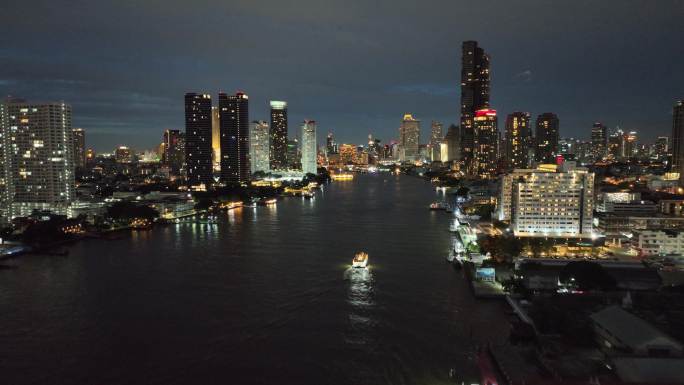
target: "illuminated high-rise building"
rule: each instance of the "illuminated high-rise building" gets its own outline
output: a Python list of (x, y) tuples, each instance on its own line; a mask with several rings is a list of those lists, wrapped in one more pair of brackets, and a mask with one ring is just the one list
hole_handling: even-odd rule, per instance
[(250, 128), (250, 139), (249, 143), (250, 147), (250, 158), (251, 172), (254, 173), (259, 171), (268, 173), (270, 169), (269, 151), (270, 153), (270, 136), (268, 123), (262, 120), (260, 121), (253, 121)]
[(83, 169), (86, 163), (85, 140), (85, 130), (81, 128), (73, 128), (73, 146), (74, 162), (74, 166), (77, 168)]
[(672, 141), (671, 145), (672, 163), (672, 171), (680, 173), (680, 185), (684, 185), (684, 100), (678, 100), (673, 107), (673, 114), (672, 133), (671, 137)]
[(221, 154), (220, 137), (220, 114), (218, 106), (212, 106), (212, 167), (214, 171), (220, 171)]
[(331, 154), (335, 154), (338, 153), (338, 146), (334, 139), (334, 135), (331, 131), (327, 136), (326, 141), (326, 153), (327, 155)]
[(429, 150), (430, 160), (435, 161), (440, 161), (440, 144), (443, 138), (443, 127), (442, 123), (436, 121), (432, 121), (431, 126), (431, 133), (429, 145)]
[(499, 137), (497, 123), (497, 114), (496, 110), (490, 109), (483, 109), (476, 111), (474, 118), (474, 150), (473, 155), (475, 163), (474, 166), (474, 174), (482, 178), (488, 179), (494, 177), (496, 173), (498, 157), (498, 145)]
[(400, 161), (415, 161), (419, 156), (420, 125), (420, 121), (416, 119), (410, 114), (405, 114), (402, 121), (399, 131), (399, 142), (401, 155), (400, 156)]
[(607, 144), (607, 127), (599, 122), (593, 124), (591, 131), (591, 141), (593, 148), (595, 160), (599, 160), (606, 156)]
[(465, 41), (462, 45), (461, 97), (461, 118), (460, 122), (461, 140), (461, 153), (466, 169), (470, 174), (474, 173), (475, 167), (473, 167), (474, 151), (474, 119), (476, 111), (488, 108), (490, 101), (490, 59), (483, 49), (479, 47), (477, 41)]
[(669, 150), (669, 137), (665, 136), (659, 136), (656, 140), (654, 146), (654, 157), (659, 160), (666, 160)]
[(509, 169), (520, 168), (526, 168), (529, 163), (528, 155), (531, 142), (530, 114), (526, 112), (513, 112), (507, 116), (505, 131), (505, 144), (506, 164)]
[(170, 168), (174, 174), (178, 173), (182, 167), (184, 162), (184, 150), (185, 146), (183, 133), (178, 130), (172, 130), (168, 129), (164, 131), (162, 142), (162, 150), (163, 150), (161, 158), (162, 163)]
[(114, 153), (116, 162), (119, 163), (131, 163), (133, 160), (133, 156), (132, 152), (130, 148), (126, 146), (120, 146), (115, 149)]
[(357, 151), (356, 146), (349, 144), (343, 144), (339, 146), (340, 164), (345, 165), (355, 163), (357, 155), (356, 156)]
[(199, 187), (203, 184), (206, 189), (212, 184), (212, 108), (211, 96), (207, 94), (189, 93), (185, 93), (185, 159), (188, 185), (192, 187)]
[(623, 138), (622, 153), (623, 158), (628, 159), (636, 155), (638, 146), (638, 140), (637, 133), (634, 131), (623, 134)]
[(545, 164), (533, 170), (516, 170), (502, 178), (502, 196), (499, 203), (499, 220), (510, 220), (515, 237), (591, 238), (592, 234), (594, 174), (583, 168), (576, 167), (574, 162), (566, 162), (561, 166)]
[(220, 180), (224, 183), (246, 183), (249, 179), (250, 175), (249, 154), (249, 109), (248, 96), (242, 92), (238, 92), (234, 95), (228, 95), (224, 93), (219, 93), (219, 102), (221, 162)]
[(66, 215), (70, 204), (75, 196), (73, 131), (71, 125), (71, 107), (63, 102), (47, 103), (32, 103), (17, 99), (7, 99), (0, 107), (0, 123), (2, 135), (2, 143), (4, 178), (4, 201), (5, 205), (3, 215), (6, 219), (28, 215), (35, 209), (46, 210)]
[(316, 127), (316, 122), (313, 120), (305, 120), (301, 128), (301, 156), (302, 170), (304, 174), (317, 174), (317, 150)]
[(560, 153), (558, 147), (559, 139), (559, 120), (555, 113), (544, 113), (537, 116), (535, 127), (535, 161), (541, 163), (553, 163), (555, 156)]
[(460, 134), (459, 127), (453, 124), (451, 124), (447, 130), (447, 132), (440, 144), (440, 160), (443, 162), (451, 162), (460, 160), (460, 149), (461, 151), (460, 142), (461, 137)]
[(287, 160), (288, 140), (288, 128), (287, 107), (287, 103), (283, 101), (271, 101), (270, 104), (271, 111), (270, 130), (270, 143), (271, 147), (270, 154), (270, 166), (271, 170), (286, 169), (288, 168)]

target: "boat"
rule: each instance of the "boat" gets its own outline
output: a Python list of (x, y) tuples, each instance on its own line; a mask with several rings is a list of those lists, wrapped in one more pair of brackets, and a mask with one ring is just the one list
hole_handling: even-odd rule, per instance
[(352, 267), (357, 268), (363, 268), (367, 267), (368, 261), (368, 254), (364, 252), (359, 252), (357, 253), (356, 253), (354, 258), (353, 260)]
[(429, 206), (430, 210), (446, 210), (448, 207), (448, 205), (444, 202), (434, 202)]

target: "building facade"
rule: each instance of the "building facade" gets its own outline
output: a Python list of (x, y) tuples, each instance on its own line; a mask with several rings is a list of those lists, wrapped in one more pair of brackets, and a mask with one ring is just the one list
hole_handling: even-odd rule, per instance
[(506, 163), (508, 169), (527, 168), (529, 164), (528, 154), (532, 139), (530, 125), (530, 114), (526, 112), (513, 112), (507, 116), (505, 130), (505, 145)]
[(558, 146), (559, 140), (559, 120), (556, 114), (547, 112), (537, 116), (535, 127), (535, 161), (539, 163), (554, 163), (554, 158), (559, 152)]
[(162, 163), (170, 168), (172, 172), (176, 174), (179, 173), (184, 163), (184, 150), (185, 152), (184, 135), (180, 130), (172, 130), (168, 129), (164, 131), (162, 145), (163, 143)]
[(472, 175), (474, 168), (474, 143), (475, 137), (474, 128), (474, 120), (476, 111), (488, 108), (490, 100), (490, 59), (483, 49), (479, 47), (477, 41), (465, 41), (462, 45), (461, 99), (461, 118), (460, 122), (461, 138), (461, 153), (466, 171)]
[(212, 105), (211, 96), (207, 94), (191, 93), (185, 93), (185, 160), (188, 186), (198, 188), (203, 185), (206, 188), (212, 185), (213, 172), (212, 161)]
[(583, 168), (577, 168), (573, 162), (565, 162), (562, 166), (550, 165), (544, 165), (534, 170), (524, 171), (518, 171), (514, 178), (502, 179), (511, 184), (511, 226), (515, 236), (524, 237), (585, 238), (592, 238), (593, 200), (594, 174)]
[(73, 128), (73, 143), (74, 165), (75, 167), (81, 169), (85, 168), (86, 162), (85, 134), (85, 130), (81, 128)]
[(246, 183), (250, 177), (249, 152), (249, 109), (248, 96), (244, 93), (238, 92), (234, 95), (228, 95), (224, 93), (219, 93), (220, 132), (221, 163), (220, 180), (224, 183)]
[(414, 161), (418, 159), (419, 155), (420, 125), (420, 121), (416, 119), (410, 114), (405, 114), (402, 121), (399, 131), (400, 161)]
[(305, 175), (309, 173), (313, 174), (317, 174), (317, 149), (316, 126), (316, 122), (313, 120), (305, 120), (301, 128), (301, 156), (302, 170)]
[(283, 101), (270, 101), (271, 114), (270, 119), (270, 143), (271, 147), (270, 152), (270, 170), (283, 170), (288, 168), (287, 156), (288, 144), (288, 124), (287, 103)]
[(607, 155), (607, 127), (600, 122), (597, 122), (593, 124), (591, 131), (591, 141), (593, 149), (595, 159), (599, 160)]
[(673, 117), (671, 141), (672, 166), (672, 170), (680, 173), (680, 185), (684, 185), (684, 100), (679, 100), (674, 104), (673, 111)]
[(440, 161), (440, 144), (442, 140), (443, 136), (443, 127), (442, 123), (435, 121), (431, 121), (431, 133), (429, 145), (429, 155), (431, 161)]
[(47, 103), (32, 103), (17, 99), (9, 99), (2, 106), (2, 127), (5, 211), (5, 218), (29, 215), (34, 209), (51, 211), (58, 214), (66, 215), (70, 204), (75, 197), (73, 130), (71, 126), (71, 107), (63, 102)]
[(496, 175), (497, 164), (498, 160), (499, 134), (497, 124), (497, 115), (496, 110), (490, 109), (483, 109), (476, 112), (474, 118), (474, 150), (473, 154), (474, 160), (474, 173), (481, 178), (490, 179)]
[(270, 149), (270, 139), (269, 126), (267, 122), (262, 120), (263, 121), (253, 121), (250, 130), (250, 139), (249, 143), (250, 147), (250, 159), (251, 173), (260, 172), (268, 173), (270, 169), (269, 153)]

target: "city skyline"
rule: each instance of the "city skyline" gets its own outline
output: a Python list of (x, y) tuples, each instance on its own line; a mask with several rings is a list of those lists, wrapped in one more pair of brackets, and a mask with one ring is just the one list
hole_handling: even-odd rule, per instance
[[(124, 144), (147, 148), (157, 145), (160, 131), (183, 128), (183, 112), (178, 95), (195, 90), (212, 93), (243, 90), (251, 96), (252, 119), (268, 119), (268, 100), (287, 100), (290, 106), (290, 120), (297, 123), (315, 115), (323, 132), (334, 131), (339, 142), (354, 142), (370, 133), (385, 140), (395, 138), (397, 116), (409, 112), (423, 121), (437, 120), (446, 125), (459, 122), (460, 43), (476, 39), (492, 58), (491, 105), (504, 116), (514, 111), (528, 111), (534, 116), (552, 110), (562, 121), (560, 136), (587, 138), (593, 121), (601, 121), (611, 129), (619, 125), (623, 130), (648, 133), (647, 142), (670, 132), (672, 102), (681, 99), (677, 85), (684, 83), (684, 74), (676, 70), (684, 55), (676, 46), (683, 28), (672, 9), (681, 9), (681, 2), (674, 2), (642, 5), (639, 13), (607, 1), (592, 5), (590, 14), (582, 4), (551, 5), (536, 3), (463, 6), (457, 3), (441, 3), (419, 9), (415, 21), (398, 34), (377, 26), (378, 21), (395, 22), (405, 17), (402, 3), (347, 6), (310, 3), (306, 12), (277, 12), (266, 4), (240, 4), (230, 8), (217, 2), (195, 10), (180, 4), (167, 4), (163, 10), (142, 4), (133, 11), (125, 6), (84, 7), (77, 12), (82, 27), (53, 16), (75, 17), (40, 2), (31, 4), (31, 15), (44, 22), (28, 31), (21, 28), (21, 15), (29, 11), (24, 4), (10, 4), (1, 16), (7, 29), (0, 54), (6, 64), (0, 83), (0, 92), (31, 100), (63, 100), (74, 108), (74, 126), (88, 130), (88, 146), (100, 151)], [(208, 14), (222, 15), (230, 11), (235, 19), (269, 21), (269, 28), (236, 34), (245, 42), (210, 48), (203, 37), (224, 27), (219, 17), (210, 17), (196, 30), (180, 36), (163, 28), (189, 12), (201, 19)], [(487, 12), (500, 19), (496, 26), (486, 23), (447, 23), (447, 15)], [(104, 14), (115, 16), (133, 12), (141, 23), (120, 26), (126, 33), (97, 15)], [(659, 52), (659, 71), (652, 71), (652, 60), (635, 55), (628, 46), (646, 46)], [(235, 54), (245, 59), (228, 73), (222, 70)], [(320, 31), (316, 39), (300, 37), (301, 27)], [(301, 72), (302, 61), (317, 56), (319, 63)], [(47, 69), (36, 63), (49, 56), (57, 65)], [(271, 62), (263, 57), (269, 51), (278, 52), (280, 59)], [(109, 52), (81, 48), (89, 45), (111, 47)], [(41, 40), (46, 28), (50, 28), (51, 45)], [(229, 30), (241, 31), (241, 22), (229, 24)], [(553, 16), (553, 25), (534, 21)], [(79, 27), (95, 33), (78, 35)], [(573, 21), (570, 35), (564, 28)]]

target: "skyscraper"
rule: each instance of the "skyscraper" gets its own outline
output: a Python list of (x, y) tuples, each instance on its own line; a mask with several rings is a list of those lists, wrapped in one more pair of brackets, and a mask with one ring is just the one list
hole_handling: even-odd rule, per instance
[(8, 99), (3, 105), (2, 131), (3, 162), (5, 185), (5, 216), (9, 218), (28, 215), (35, 209), (48, 210), (60, 214), (67, 214), (68, 206), (75, 197), (73, 132), (71, 125), (71, 107), (63, 102), (47, 103), (31, 103), (18, 99)]
[(420, 123), (420, 121), (416, 119), (410, 114), (405, 114), (402, 121), (400, 128), (399, 142), (401, 155), (400, 156), (400, 161), (415, 161), (419, 156)]
[(659, 160), (663, 160), (667, 159), (667, 155), (669, 150), (669, 137), (665, 136), (660, 136), (656, 138), (654, 146), (654, 156)]
[(220, 171), (221, 150), (220, 143), (220, 115), (218, 106), (212, 106), (212, 167), (214, 171)]
[(164, 131), (162, 142), (163, 146), (162, 161), (163, 164), (169, 166), (174, 174), (178, 173), (182, 167), (184, 160), (184, 141), (183, 134), (178, 130), (170, 130), (168, 129)]
[(559, 154), (558, 146), (559, 140), (559, 118), (553, 113), (545, 113), (538, 115), (536, 120), (535, 137), (535, 161), (542, 163), (553, 163), (555, 155)]
[(498, 139), (497, 114), (496, 110), (490, 109), (483, 109), (476, 111), (474, 118), (474, 150), (473, 155), (475, 163), (474, 166), (474, 174), (482, 178), (488, 179), (494, 177), (496, 173), (498, 154)]
[(467, 171), (472, 174), (474, 169), (473, 164), (474, 128), (474, 118), (476, 111), (488, 108), (490, 101), (490, 59), (483, 49), (479, 47), (477, 41), (465, 41), (462, 45), (461, 99), (461, 119), (460, 123), (461, 137), (461, 154)]
[(185, 93), (185, 160), (187, 171), (187, 181), (189, 186), (194, 187), (198, 187), (203, 184), (207, 189), (212, 183), (212, 121), (211, 96), (207, 94), (189, 93)]
[(599, 160), (606, 156), (607, 144), (607, 127), (599, 122), (593, 124), (591, 131), (591, 142), (593, 147), (595, 160)]
[(431, 126), (431, 133), (429, 145), (430, 151), (430, 159), (433, 161), (440, 161), (440, 144), (443, 137), (443, 127), (442, 123), (436, 121), (432, 121)]
[(506, 146), (506, 161), (507, 167), (511, 169), (528, 167), (529, 163), (528, 154), (528, 150), (531, 143), (530, 114), (526, 112), (513, 112), (507, 116), (505, 129), (506, 131)]
[(283, 101), (271, 101), (270, 104), (271, 110), (270, 141), (271, 145), (270, 154), (270, 166), (271, 170), (287, 169), (287, 163), (288, 131), (287, 106), (287, 103)]
[(74, 163), (74, 167), (84, 169), (86, 161), (85, 142), (85, 130), (81, 128), (73, 128), (73, 145)]
[(331, 154), (335, 154), (338, 153), (338, 146), (334, 139), (334, 136), (332, 132), (329, 132), (326, 139), (326, 151), (327, 155)]
[(449, 162), (456, 161), (460, 160), (460, 149), (461, 151), (460, 142), (460, 136), (459, 127), (453, 124), (451, 124), (447, 130), (447, 132), (444, 138), (440, 144), (440, 160), (443, 162)]
[(251, 172), (254, 173), (259, 171), (264, 172), (269, 172), (270, 168), (269, 160), (270, 144), (270, 140), (269, 127), (266, 121), (261, 120), (259, 121), (253, 121), (250, 128), (250, 139), (249, 143), (250, 147), (250, 158)]
[(317, 174), (317, 151), (316, 128), (316, 122), (312, 120), (305, 120), (301, 128), (302, 129), (301, 138), (301, 156), (302, 170), (304, 174)]
[(623, 138), (622, 155), (626, 160), (636, 155), (638, 144), (638, 140), (637, 133), (634, 131), (623, 134)]
[(250, 176), (249, 153), (249, 123), (248, 96), (242, 92), (238, 92), (234, 95), (228, 95), (224, 93), (219, 93), (220, 142), (221, 154), (221, 181), (225, 183), (244, 183), (248, 181)]
[(680, 174), (680, 185), (684, 184), (684, 100), (680, 100), (675, 103), (673, 109), (672, 140), (672, 171), (679, 172)]

